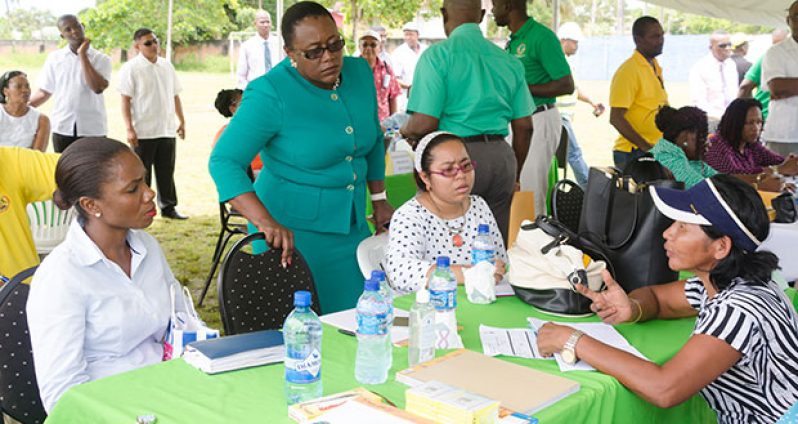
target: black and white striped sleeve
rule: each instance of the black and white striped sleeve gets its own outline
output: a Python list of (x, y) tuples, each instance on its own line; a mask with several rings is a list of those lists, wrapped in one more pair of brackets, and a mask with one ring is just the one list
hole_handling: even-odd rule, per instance
[(722, 304), (712, 305), (699, 319), (694, 330), (694, 334), (704, 334), (712, 336), (724, 341), (744, 356), (748, 356), (753, 339), (758, 333), (758, 328), (756, 318), (751, 315), (749, 311), (730, 302), (723, 302)]
[(690, 306), (697, 310), (700, 310), (702, 299), (705, 295), (705, 290), (702, 282), (697, 278), (691, 278), (686, 281), (684, 286), (685, 296)]

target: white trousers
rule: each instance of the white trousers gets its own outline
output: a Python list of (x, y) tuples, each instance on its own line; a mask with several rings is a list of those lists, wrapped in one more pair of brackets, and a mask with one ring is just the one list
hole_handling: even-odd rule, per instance
[(561, 115), (555, 107), (532, 115), (533, 133), (527, 156), (520, 174), (521, 191), (532, 191), (534, 196), (535, 215), (546, 214), (546, 200), (548, 192), (548, 175), (554, 155), (561, 137), (562, 127)]

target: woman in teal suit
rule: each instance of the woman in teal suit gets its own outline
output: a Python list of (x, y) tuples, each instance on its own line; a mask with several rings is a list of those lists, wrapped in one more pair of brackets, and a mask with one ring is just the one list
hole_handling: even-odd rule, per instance
[[(284, 15), (281, 27), (288, 57), (264, 76), (251, 82), (246, 89), (240, 107), (216, 145), (210, 157), (209, 170), (216, 184), (220, 200), (225, 200), (248, 218), (257, 231), (263, 232), (270, 247), (283, 249), (283, 266), (290, 266), (290, 256), (295, 244), (309, 264), (316, 284), (322, 313), (328, 313), (354, 307), (362, 288), (362, 278), (356, 260), (356, 246), (369, 235), (365, 214), (366, 186), (370, 190), (377, 228), (388, 222), (393, 211), (386, 201), (384, 187), (384, 152), (383, 137), (378, 123), (376, 97), (371, 70), (364, 59), (343, 57), (344, 42), (330, 13), (321, 5), (311, 2), (300, 2), (289, 8)], [(246, 167), (259, 152), (265, 165), (254, 184), (247, 178)]]

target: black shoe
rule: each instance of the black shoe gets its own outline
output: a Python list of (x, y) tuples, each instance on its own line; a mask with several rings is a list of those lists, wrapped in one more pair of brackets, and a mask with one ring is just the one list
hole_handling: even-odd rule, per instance
[(175, 208), (171, 208), (169, 209), (163, 210), (162, 209), (161, 214), (164, 218), (180, 220), (185, 220), (189, 218), (188, 216), (180, 214)]

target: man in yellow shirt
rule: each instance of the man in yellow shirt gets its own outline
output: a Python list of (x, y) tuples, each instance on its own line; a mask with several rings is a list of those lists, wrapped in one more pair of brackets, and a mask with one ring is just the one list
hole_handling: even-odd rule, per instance
[(49, 154), (34, 150), (15, 147), (0, 147), (0, 274), (10, 278), (19, 272), (40, 263), (33, 241), (25, 208), (28, 203), (50, 199), (56, 187), (54, 175), (59, 154)]
[(645, 154), (662, 136), (655, 123), (655, 117), (659, 108), (668, 103), (662, 75), (662, 70), (655, 58), (662, 53), (664, 41), (664, 33), (661, 25), (654, 17), (644, 16), (635, 20), (632, 30), (636, 49), (632, 56), (620, 66), (613, 77), (610, 88), (610, 122), (620, 134), (615, 143), (613, 154), (615, 166), (621, 169), (629, 162)]

